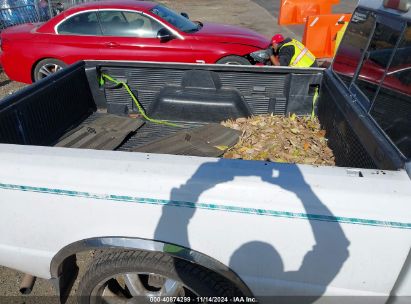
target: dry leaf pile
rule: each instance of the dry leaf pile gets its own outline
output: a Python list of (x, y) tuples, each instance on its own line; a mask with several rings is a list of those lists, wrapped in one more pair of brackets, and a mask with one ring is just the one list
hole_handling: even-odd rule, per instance
[(335, 165), (334, 156), (331, 149), (327, 145), (327, 140), (325, 137), (325, 131), (321, 129), (320, 124), (317, 118), (290, 116), (259, 115), (248, 118), (242, 118), (221, 122), (224, 126), (242, 131), (242, 134), (238, 143), (224, 154), (224, 158), (231, 158), (251, 160), (260, 160), (277, 162), (324, 165)]

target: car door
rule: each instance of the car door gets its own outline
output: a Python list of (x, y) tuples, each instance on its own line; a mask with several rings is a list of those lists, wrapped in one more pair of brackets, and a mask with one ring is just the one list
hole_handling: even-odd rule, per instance
[(47, 47), (48, 48), (43, 51), (51, 54), (47, 57), (57, 58), (64, 61), (65, 63), (70, 64), (79, 60), (83, 60), (87, 59), (91, 60), (96, 59), (100, 59), (100, 50), (102, 43), (102, 34), (98, 19), (97, 10), (92, 11), (85, 11), (68, 17), (56, 26), (57, 35), (50, 35)]
[(133, 11), (113, 10), (100, 10), (99, 15), (102, 31), (105, 38), (105, 42), (101, 50), (102, 57), (106, 60), (127, 60), (150, 61), (175, 62), (193, 62), (194, 59), (191, 48), (191, 44), (184, 40), (183, 36), (173, 34), (169, 39), (159, 39), (158, 34), (160, 30), (164, 33), (172, 34), (171, 30), (153, 18), (143, 13)]

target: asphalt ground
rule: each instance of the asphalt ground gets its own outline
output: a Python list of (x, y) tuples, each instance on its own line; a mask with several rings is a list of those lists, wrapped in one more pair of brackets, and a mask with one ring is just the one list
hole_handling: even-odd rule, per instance
[[(187, 12), (192, 20), (225, 23), (250, 28), (264, 35), (268, 38), (277, 32), (293, 38), (300, 39), (303, 35), (304, 25), (282, 27), (277, 24), (277, 19), (279, 11), (280, 0), (205, 0), (201, 1), (195, 0), (160, 0), (160, 2), (180, 12)], [(19, 292), (19, 287), (23, 274), (14, 270), (3, 267), (0, 267), (0, 304), (7, 303), (57, 303), (56, 292), (49, 281), (41, 279), (36, 280), (32, 294), (28, 296), (22, 296)], [(10, 81), (4, 74), (0, 76), (0, 99), (22, 87), (22, 84)], [(353, 0), (340, 0), (340, 4), (334, 7), (334, 12), (339, 13), (349, 13), (353, 12), (357, 1)], [(81, 276), (85, 269), (88, 262), (92, 258), (92, 253), (86, 253), (81, 255), (78, 261)], [(78, 280), (73, 287), (72, 293), (74, 295), (78, 284)], [(69, 302), (74, 303), (75, 299), (70, 297)]]

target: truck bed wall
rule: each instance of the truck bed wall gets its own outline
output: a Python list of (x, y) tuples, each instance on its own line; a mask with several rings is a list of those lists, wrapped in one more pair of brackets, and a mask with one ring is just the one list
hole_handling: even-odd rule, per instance
[[(97, 62), (88, 62), (89, 66), (97, 65), (105, 73), (121, 81), (126, 81), (146, 110), (151, 115), (166, 119), (188, 121), (187, 113), (180, 117), (181, 113), (175, 112), (172, 118), (165, 117), (165, 113), (157, 113), (154, 108), (159, 109), (153, 104), (164, 101), (173, 97), (167, 95), (171, 89), (179, 90), (180, 96), (184, 99), (185, 107), (189, 107), (191, 111), (201, 103), (204, 111), (202, 119), (207, 120), (211, 112), (217, 107), (213, 101), (209, 101), (207, 97), (215, 91), (220, 95), (229, 92), (235, 92), (239, 94), (239, 100), (235, 100), (235, 109), (243, 108), (240, 103), (244, 103), (249, 110), (250, 115), (266, 114), (271, 112), (275, 114), (295, 113), (299, 115), (310, 113), (314, 94), (314, 88), (320, 86), (323, 72), (320, 68), (307, 70), (283, 68), (276, 69), (260, 67), (200, 65), (133, 63), (121, 64), (109, 63), (102, 65)], [(104, 88), (104, 97), (95, 95), (97, 100), (104, 100), (97, 105), (107, 107), (111, 111), (121, 111), (125, 109), (113, 105), (122, 105), (127, 108), (129, 112), (138, 112), (136, 107), (129, 95), (123, 88), (111, 85), (111, 88)], [(233, 101), (225, 100), (226, 104)], [(188, 92), (189, 97), (183, 92)]]
[(337, 167), (338, 166), (348, 166), (362, 168), (377, 168), (377, 166), (370, 155), (367, 151), (365, 145), (367, 142), (365, 138), (360, 139), (356, 134), (344, 114), (340, 103), (338, 102), (341, 97), (344, 101), (344, 96), (339, 96), (339, 93), (331, 83), (329, 78), (325, 75), (318, 105), (318, 116), (322, 126), (326, 131), (326, 137), (328, 140), (328, 144), (333, 151)]
[[(310, 115), (312, 110), (315, 88), (321, 88), (320, 97), (315, 106), (321, 123), (326, 131), (330, 146), (336, 157), (336, 165), (345, 167), (374, 168), (378, 167), (371, 157), (351, 126), (342, 110), (341, 106), (347, 97), (336, 93), (336, 84), (330, 81), (330, 75), (324, 75), (322, 70), (314, 69), (300, 70), (287, 69), (260, 68), (201, 66), (186, 66), (176, 65), (167, 67), (159, 65), (118, 66), (110, 64), (100, 67), (102, 71), (118, 79), (125, 80), (138, 96), (145, 109), (149, 111), (158, 100), (165, 87), (177, 87), (182, 89), (185, 77), (190, 72), (190, 78), (194, 78), (190, 69), (196, 68), (198, 72), (207, 71), (214, 74), (223, 88), (236, 90), (242, 98), (235, 103), (243, 101), (250, 110), (251, 115), (272, 113), (280, 115), (286, 115), (293, 113), (300, 115)], [(125, 108), (112, 106), (120, 104), (132, 112), (137, 111), (130, 97), (125, 90), (119, 87), (99, 89), (100, 96), (96, 95), (96, 99), (103, 100), (101, 106), (122, 112)], [(186, 121), (187, 117), (180, 111), (175, 111), (171, 117), (167, 115), (155, 117), (161, 119), (168, 119), (180, 121)], [(197, 89), (197, 98), (186, 105), (192, 108), (195, 104), (203, 99), (201, 95), (209, 94), (205, 87)], [(202, 116), (205, 122), (211, 117), (216, 117), (212, 104), (209, 108), (203, 108)], [(392, 169), (393, 164), (380, 164), (385, 168)], [(225, 113), (225, 119), (230, 118), (230, 113)], [(219, 122), (224, 119), (220, 114), (220, 119), (213, 122)], [(207, 85), (199, 82), (199, 87)]]
[(84, 69), (84, 65), (77, 65), (53, 78), (48, 78), (28, 87), (9, 97), (4, 99), (0, 103), (0, 143), (49, 146), (54, 144), (60, 136), (75, 126), (96, 110), (95, 104), (93, 100)]
[(395, 169), (401, 168), (403, 164), (391, 147), (370, 122), (354, 109), (350, 98), (338, 84), (330, 72), (319, 69), (299, 69), (258, 67), (145, 63), (86, 62), (79, 63), (0, 102), (0, 142), (33, 145), (52, 145), (62, 136), (76, 126), (98, 108), (106, 112), (121, 115), (139, 112), (125, 88), (108, 81), (102, 86), (99, 82), (99, 76), (102, 72), (120, 81), (127, 83), (146, 111), (152, 118), (173, 120), (197, 125), (232, 118), (269, 113), (306, 115), (311, 113), (315, 88), (321, 87), (320, 97), (315, 106), (321, 123), (325, 129), (338, 166), (370, 168)]
[(343, 84), (335, 75), (331, 69), (325, 71), (321, 89), (320, 98), (318, 105), (318, 116), (323, 126), (327, 133), (326, 136), (329, 140), (329, 144), (333, 151), (336, 158), (336, 162), (337, 166), (349, 166), (365, 168), (375, 168), (391, 170), (403, 169), (407, 161), (397, 148), (388, 138), (375, 121), (356, 99), (351, 96)]

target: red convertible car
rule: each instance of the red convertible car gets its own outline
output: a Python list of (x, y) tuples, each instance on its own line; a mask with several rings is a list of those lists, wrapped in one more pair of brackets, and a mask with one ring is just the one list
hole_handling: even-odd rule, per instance
[(39, 80), (60, 69), (79, 60), (126, 60), (199, 63), (240, 64), (250, 64), (254, 63), (250, 53), (265, 49), (270, 43), (266, 37), (248, 29), (221, 24), (194, 22), (162, 5), (146, 1), (123, 0), (117, 1), (92, 2), (71, 8), (45, 23), (24, 24), (6, 29), (1, 34), (1, 61), (4, 70), (10, 79), (27, 83)]

